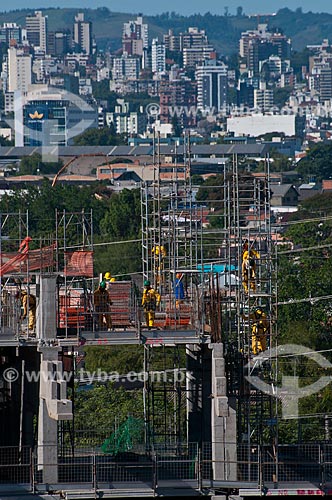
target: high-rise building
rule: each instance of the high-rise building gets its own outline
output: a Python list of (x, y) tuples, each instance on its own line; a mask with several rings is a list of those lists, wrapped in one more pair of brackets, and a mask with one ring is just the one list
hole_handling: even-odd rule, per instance
[(32, 59), (30, 54), (24, 53), (23, 49), (18, 49), (14, 47), (10, 47), (8, 50), (8, 92), (13, 92), (18, 91), (27, 92), (28, 87), (31, 83), (32, 71)]
[(142, 56), (143, 50), (148, 48), (149, 44), (148, 31), (148, 24), (143, 23), (143, 18), (140, 14), (135, 21), (131, 21), (124, 23), (123, 27), (122, 40), (123, 52), (125, 52), (129, 55), (137, 55)]
[(189, 27), (187, 32), (186, 32), (181, 35), (182, 37), (182, 49), (187, 48), (200, 47), (209, 45), (208, 38), (204, 30), (200, 30), (196, 27)]
[(152, 42), (151, 54), (152, 62), (152, 72), (157, 73), (164, 73), (166, 70), (166, 49), (164, 44), (163, 43), (159, 43), (158, 39), (153, 39)]
[(35, 11), (35, 14), (26, 17), (26, 29), (27, 39), (32, 47), (38, 47), (46, 53), (47, 51), (47, 16), (43, 16), (41, 11)]
[(60, 31), (52, 32), (54, 31), (48, 33), (48, 54), (55, 56), (67, 54), (72, 48), (72, 43), (71, 34), (69, 30), (65, 31)]
[(196, 87), (195, 83), (188, 79), (179, 79), (171, 81), (163, 80), (160, 83), (159, 93), (160, 99), (160, 119), (161, 123), (172, 123), (176, 114), (179, 125), (184, 128), (191, 127), (196, 125), (196, 113), (192, 112), (196, 109)]
[(274, 102), (273, 90), (269, 89), (255, 89), (254, 92), (254, 107), (260, 110), (261, 111), (270, 111), (273, 106)]
[(16, 107), (14, 120), (15, 128), (15, 146), (64, 146), (72, 144), (75, 136), (90, 128), (96, 128), (98, 124), (98, 111), (82, 99), (78, 97), (74, 101), (68, 98), (68, 94), (59, 90), (50, 89), (47, 85), (31, 85), (28, 93), (23, 95), (21, 101), (21, 106)]
[(83, 52), (88, 55), (92, 55), (92, 22), (84, 20), (84, 13), (79, 13), (75, 16), (75, 20), (73, 30), (73, 35), (75, 45), (77, 49), (81, 52)]
[(187, 47), (183, 49), (183, 67), (195, 69), (198, 64), (204, 64), (204, 61), (215, 60), (216, 58), (216, 54), (215, 49), (211, 46), (198, 46), (194, 47), (188, 48)]
[(182, 51), (182, 34), (175, 35), (173, 31), (173, 30), (170, 29), (167, 34), (164, 35), (164, 43), (166, 47), (167, 50), (173, 51), (177, 52)]
[(124, 23), (123, 28), (123, 37), (131, 38), (132, 34), (136, 34), (136, 39), (140, 39), (143, 40), (143, 48), (147, 48), (149, 44), (148, 37), (148, 24), (143, 23), (143, 18), (140, 13), (135, 21), (131, 21)]
[(122, 57), (114, 58), (113, 62), (112, 73), (112, 80), (134, 80), (138, 79), (140, 70), (140, 59), (137, 57), (131, 57), (124, 54)]
[(322, 67), (321, 67), (319, 79), (320, 95), (320, 100), (322, 103), (331, 99), (332, 97), (332, 70), (331, 65), (327, 64)]
[(252, 108), (254, 107), (254, 90), (259, 88), (259, 79), (251, 78), (247, 78), (239, 80), (237, 91), (237, 105)]
[(6, 45), (7, 46), (9, 46), (16, 43), (16, 44), (20, 44), (22, 40), (22, 38), (21, 27), (19, 26), (15, 23), (4, 23), (2, 27), (0, 29), (0, 44), (2, 43)]
[(241, 36), (239, 50), (240, 57), (246, 60), (247, 67), (251, 76), (256, 76), (259, 72), (259, 63), (267, 59), (271, 56), (279, 56), (282, 60), (286, 60), (290, 59), (291, 49), (291, 40), (284, 35), (276, 31), (270, 32), (267, 24), (259, 24), (257, 30), (254, 30), (243, 32)]
[(197, 89), (197, 108), (202, 111), (210, 110), (221, 111), (227, 104), (228, 76), (227, 66), (223, 64), (218, 65), (216, 64), (205, 64), (207, 65), (197, 67), (196, 73)]

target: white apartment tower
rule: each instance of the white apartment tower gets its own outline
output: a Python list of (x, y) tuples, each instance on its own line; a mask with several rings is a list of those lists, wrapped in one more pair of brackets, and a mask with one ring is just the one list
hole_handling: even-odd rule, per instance
[(123, 39), (131, 39), (135, 38), (143, 41), (143, 48), (148, 48), (149, 44), (148, 33), (148, 24), (143, 23), (143, 18), (140, 13), (135, 21), (131, 21), (124, 23), (123, 28)]
[(152, 42), (151, 52), (152, 66), (152, 72), (155, 73), (164, 73), (166, 70), (166, 51), (165, 44), (161, 43), (159, 43), (158, 39), (153, 39)]
[(26, 92), (28, 91), (28, 87), (31, 83), (32, 71), (32, 62), (31, 55), (24, 53), (22, 49), (17, 49), (14, 47), (8, 48), (8, 92), (13, 92), (17, 91)]
[(84, 20), (84, 13), (78, 13), (75, 17), (74, 27), (73, 29), (74, 37), (74, 41), (77, 47), (83, 52), (88, 55), (92, 55), (92, 22)]
[(226, 65), (207, 64), (203, 66), (198, 66), (196, 71), (197, 91), (197, 108), (202, 111), (211, 110), (218, 112), (222, 110), (226, 106), (227, 102), (228, 76), (228, 69)]
[(46, 53), (47, 51), (47, 16), (43, 16), (41, 11), (35, 11), (35, 14), (26, 17), (26, 30), (27, 38), (30, 44), (35, 47), (38, 47)]

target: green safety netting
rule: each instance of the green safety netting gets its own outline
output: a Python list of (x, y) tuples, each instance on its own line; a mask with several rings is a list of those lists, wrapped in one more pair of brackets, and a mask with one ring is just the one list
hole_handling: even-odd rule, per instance
[(105, 440), (101, 447), (102, 452), (107, 454), (116, 455), (122, 452), (126, 452), (132, 449), (135, 444), (140, 444), (144, 442), (144, 422), (143, 420), (131, 417), (128, 417), (126, 421), (122, 424), (119, 427), (116, 431), (112, 433), (110, 437)]

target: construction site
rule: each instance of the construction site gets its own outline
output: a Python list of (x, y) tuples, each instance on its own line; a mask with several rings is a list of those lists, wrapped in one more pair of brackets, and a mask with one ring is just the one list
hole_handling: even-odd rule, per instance
[[(168, 180), (161, 181), (158, 148), (153, 152), (154, 180), (141, 183), (141, 232), (142, 272), (131, 279), (112, 281), (107, 287), (109, 302), (105, 310), (96, 306), (95, 291), (104, 278), (95, 275), (92, 213), (54, 213), (54, 233), (33, 241), (29, 235), (29, 213), (0, 213), (1, 296), (0, 323), (0, 497), (15, 496), (74, 499), (179, 496), (243, 497), (257, 495), (324, 495), (332, 491), (332, 446), (328, 441), (291, 444), (279, 440), (284, 402), (277, 394), (280, 378), (278, 356), (278, 290), (276, 225), (272, 222), (270, 202), (270, 163), (268, 155), (262, 160), (263, 172), (258, 178), (248, 172), (244, 155), (230, 154), (223, 164), (220, 185), (211, 185), (216, 195), (213, 199), (196, 201), (197, 187), (192, 184), (190, 142), (184, 144), (183, 163), (171, 163)], [(75, 405), (72, 395), (76, 368), (87, 347), (144, 346), (141, 390), (144, 412), (139, 417), (130, 415), (115, 428), (83, 430), (75, 418)], [(148, 286), (157, 291), (158, 299), (149, 324), (146, 307), (142, 307), (142, 292)], [(38, 377), (27, 379), (27, 374), (38, 373)]]

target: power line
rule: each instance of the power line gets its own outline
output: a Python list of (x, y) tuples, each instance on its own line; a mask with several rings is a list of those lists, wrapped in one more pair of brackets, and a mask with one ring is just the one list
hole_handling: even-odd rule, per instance
[(100, 243), (94, 243), (93, 246), (97, 246), (114, 245), (126, 244), (129, 243), (140, 242), (143, 240), (139, 239), (134, 239), (132, 240), (124, 240), (108, 242)]
[(313, 250), (317, 250), (319, 249), (332, 247), (332, 244), (328, 244), (324, 245), (318, 245), (310, 247), (300, 248), (295, 249), (291, 250), (287, 250), (279, 252), (278, 251), (278, 255), (282, 255), (286, 254), (303, 252)]
[(309, 302), (312, 304), (321, 300), (327, 300), (332, 299), (332, 295), (328, 295), (326, 296), (312, 297), (301, 299), (289, 299), (288, 301), (278, 302), (277, 305), (289, 305), (299, 303)]

